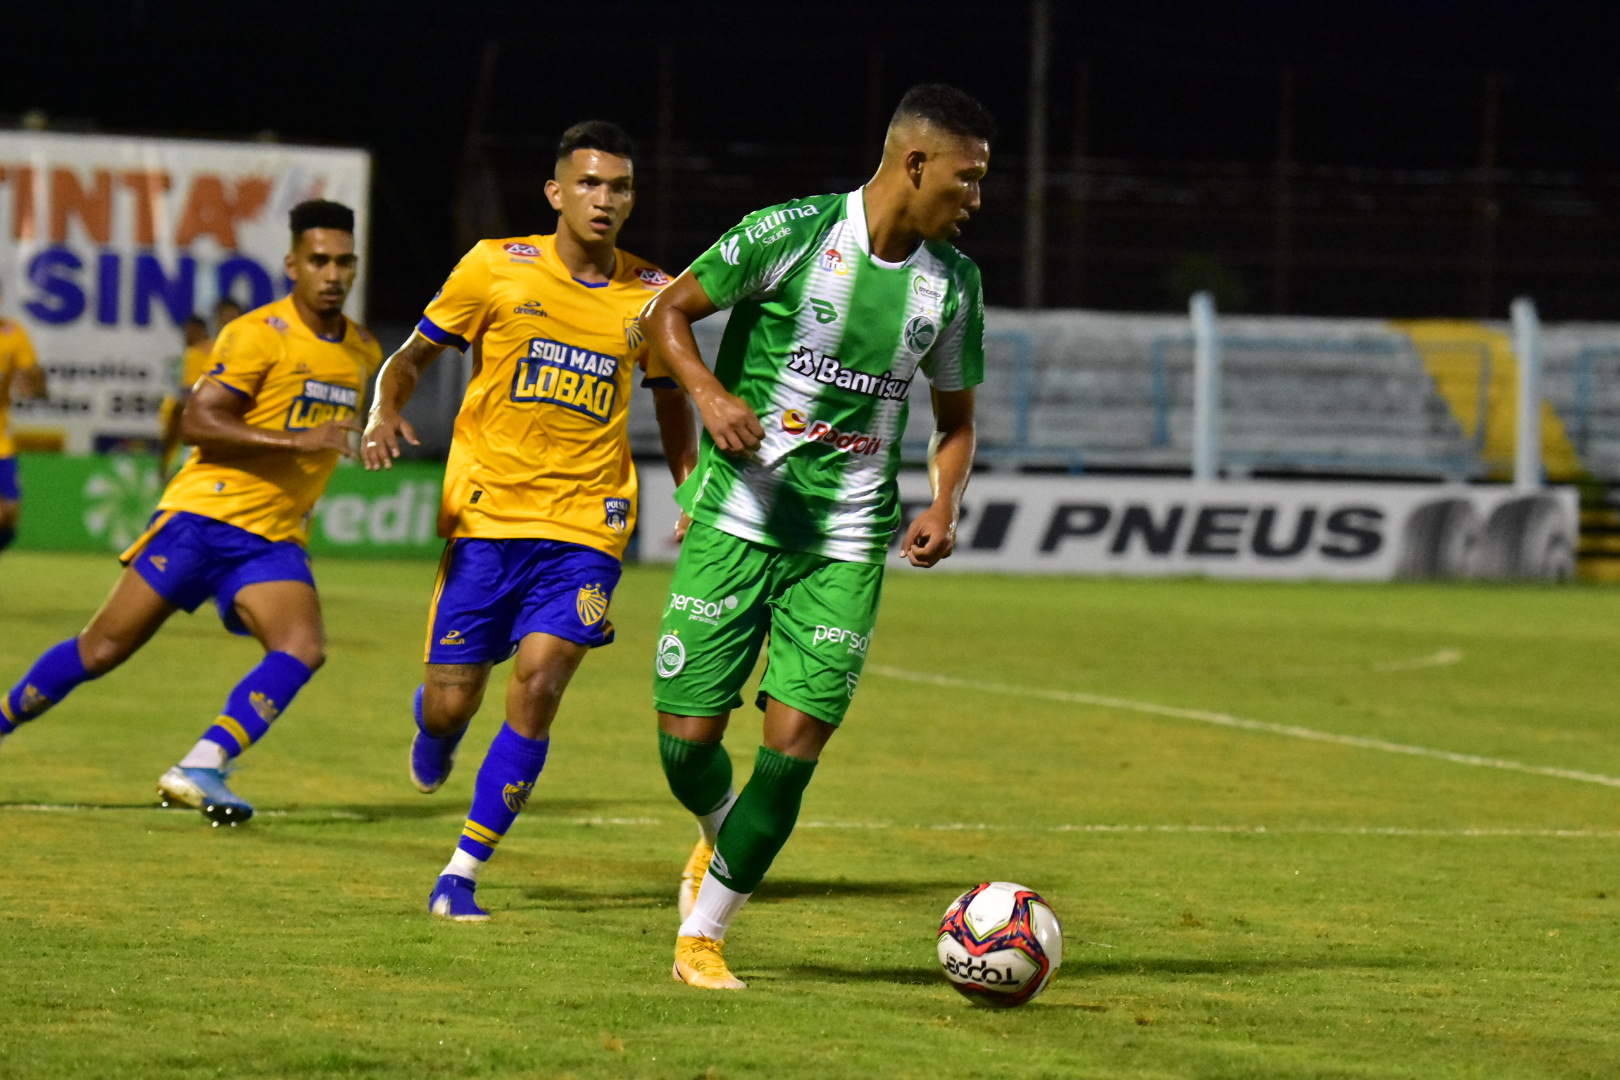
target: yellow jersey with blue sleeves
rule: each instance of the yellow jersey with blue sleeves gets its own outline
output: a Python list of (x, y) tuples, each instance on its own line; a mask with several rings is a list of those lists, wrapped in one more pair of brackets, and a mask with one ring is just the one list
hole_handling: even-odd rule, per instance
[[(206, 377), (250, 402), (242, 420), (251, 426), (281, 431), (303, 431), (333, 420), (355, 420), (360, 414), (366, 385), (381, 363), (381, 347), (366, 329), (345, 317), (342, 340), (324, 340), (303, 322), (289, 296), (246, 314), (225, 327), (215, 344)], [(225, 459), (214, 459), (196, 447), (164, 492), (158, 509), (195, 513), (230, 524), (273, 541), (307, 542), (308, 515), (323, 492), (340, 456), (336, 450), (308, 451), (271, 450)]]
[(12, 377), (19, 371), (37, 366), (37, 357), (31, 341), (24, 328), (13, 320), (0, 319), (0, 459), (15, 455), (15, 445), (10, 433), (9, 415)]
[[(444, 538), (543, 539), (577, 543), (621, 558), (634, 523), (637, 482), (627, 435), (628, 402), (635, 367), (648, 367), (650, 352), (637, 321), (641, 310), (671, 279), (650, 262), (616, 250), (614, 272), (606, 283), (585, 283), (574, 278), (556, 256), (554, 235), (481, 241), (464, 256), (426, 310), (417, 330), (434, 342), (474, 351), (472, 375), (454, 429), (438, 525)], [(669, 373), (652, 368), (646, 381), (663, 386)]]

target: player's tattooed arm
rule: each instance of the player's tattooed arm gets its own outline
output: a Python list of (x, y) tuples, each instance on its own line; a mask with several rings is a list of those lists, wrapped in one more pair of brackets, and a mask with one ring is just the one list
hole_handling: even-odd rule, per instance
[(914, 566), (930, 567), (952, 554), (962, 498), (969, 478), (975, 449), (974, 391), (970, 388), (957, 391), (933, 391), (936, 426), (929, 446), (929, 474), (935, 497), (933, 503), (912, 521), (902, 543), (902, 552)]
[(411, 398), (422, 373), (445, 348), (414, 330), (408, 341), (385, 362), (377, 377), (374, 398), (361, 444), (361, 457), (368, 470), (391, 469), (392, 461), (400, 456), (399, 443), (401, 439), (413, 445), (420, 445), (412, 425), (402, 417), (401, 411)]
[(334, 450), (348, 457), (356, 456), (349, 443), (349, 433), (360, 431), (359, 425), (351, 421), (329, 421), (313, 428), (295, 431), (276, 430), (248, 425), (243, 418), (251, 403), (250, 399), (211, 379), (203, 379), (196, 386), (185, 406), (181, 422), (181, 434), (185, 441), (199, 448), (207, 456), (218, 458), (237, 457), (269, 450), (309, 451)]
[(764, 430), (756, 414), (743, 400), (727, 392), (703, 361), (692, 330), (692, 324), (714, 313), (717, 309), (694, 276), (686, 270), (653, 300), (641, 317), (653, 350), (696, 404), (703, 423), (721, 452), (745, 456), (757, 449), (764, 438)]

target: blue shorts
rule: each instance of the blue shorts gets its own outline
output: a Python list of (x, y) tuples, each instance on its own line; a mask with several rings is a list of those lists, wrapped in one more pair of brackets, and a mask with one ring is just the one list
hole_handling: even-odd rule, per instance
[(475, 664), (499, 662), (511, 656), (524, 636), (538, 631), (594, 648), (613, 641), (614, 631), (606, 613), (623, 568), (619, 560), (600, 551), (574, 543), (537, 539), (496, 539), (459, 538), (449, 541), (442, 558), (429, 622), (425, 661), (431, 664)]
[(276, 581), (299, 581), (315, 586), (308, 555), (300, 545), (291, 541), (271, 541), (233, 525), (189, 512), (159, 511), (152, 519), (145, 533), (120, 556), (120, 561), (134, 569), (165, 601), (189, 613), (212, 595), (225, 628), (236, 634), (249, 634), (234, 608), (235, 595), (246, 585)]
[(0, 457), (0, 501), (20, 501), (21, 494), (17, 478), (17, 462), (15, 457)]

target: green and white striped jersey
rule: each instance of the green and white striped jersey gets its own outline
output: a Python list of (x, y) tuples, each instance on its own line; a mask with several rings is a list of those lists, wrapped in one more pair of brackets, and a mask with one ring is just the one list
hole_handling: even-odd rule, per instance
[(956, 392), (983, 381), (983, 301), (977, 265), (946, 243), (924, 243), (903, 263), (886, 263), (872, 255), (862, 191), (797, 200), (751, 213), (691, 265), (694, 275), (716, 307), (733, 309), (715, 365), (719, 382), (755, 410), (766, 433), (759, 449), (744, 459), (720, 453), (705, 430), (697, 468), (676, 494), (690, 516), (729, 534), (771, 546), (854, 562), (882, 562), (901, 514), (896, 479), (914, 372), (920, 367), (936, 390)]

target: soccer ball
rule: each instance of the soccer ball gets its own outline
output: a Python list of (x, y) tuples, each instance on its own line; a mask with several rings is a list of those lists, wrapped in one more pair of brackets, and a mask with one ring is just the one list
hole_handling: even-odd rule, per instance
[(1062, 931), (1050, 906), (1034, 891), (1008, 881), (979, 884), (956, 899), (945, 912), (938, 935), (937, 955), (947, 978), (958, 991), (970, 999), (1001, 1008), (1022, 1005), (1043, 992), (1062, 960)]

